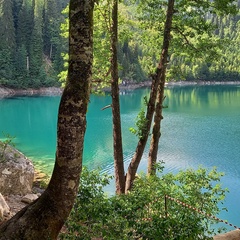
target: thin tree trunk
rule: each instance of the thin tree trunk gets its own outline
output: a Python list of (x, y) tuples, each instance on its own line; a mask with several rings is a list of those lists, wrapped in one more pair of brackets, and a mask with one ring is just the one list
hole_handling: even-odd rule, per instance
[(173, 15), (174, 0), (169, 0), (168, 3), (168, 9), (166, 23), (165, 22), (164, 40), (162, 51), (159, 63), (155, 73), (152, 77), (152, 83), (149, 101), (148, 104), (146, 116), (147, 123), (146, 130), (142, 137), (139, 141), (134, 155), (133, 158), (130, 163), (126, 176), (125, 193), (126, 193), (130, 190), (131, 190), (134, 179), (140, 162), (147, 142), (150, 131), (152, 121), (155, 109), (156, 99), (159, 85), (160, 85), (161, 80), (161, 76), (164, 65), (162, 60), (163, 58), (167, 60), (168, 53), (166, 51), (164, 47), (167, 42), (166, 38), (165, 37), (168, 36), (168, 41), (170, 41), (170, 32), (168, 32), (171, 28), (171, 24), (169, 29), (168, 27), (169, 19), (173, 19), (169, 16)]
[(58, 124), (57, 145), (56, 160), (52, 177), (48, 186), (44, 193), (34, 202), (28, 205), (0, 227), (0, 239), (9, 240), (13, 239), (34, 240), (56, 239), (60, 230), (67, 218), (72, 208), (78, 189), (80, 175), (82, 167), (82, 158), (84, 137), (86, 126), (86, 113), (89, 100), (89, 85), (91, 80), (92, 70), (92, 19), (94, 0), (70, 0), (70, 9), (69, 62), (68, 80), (61, 99), (58, 116)]
[(125, 185), (125, 180), (124, 167), (123, 158), (122, 137), (121, 124), (120, 109), (119, 90), (118, 79), (119, 81), (118, 72), (117, 52), (118, 34), (118, 0), (113, 0), (112, 18), (111, 35), (111, 51), (112, 55), (111, 62), (111, 75), (112, 79), (111, 83), (112, 93), (112, 103), (113, 125), (113, 138), (114, 158), (115, 176), (116, 190), (116, 194), (120, 194), (124, 193)]
[(129, 165), (128, 170), (126, 176), (125, 189), (125, 193), (127, 193), (131, 190), (133, 182), (135, 178), (136, 173), (144, 151), (148, 138), (151, 126), (151, 124), (155, 108), (156, 95), (157, 91), (157, 87), (159, 82), (160, 75), (160, 71), (161, 70), (157, 69), (155, 74), (152, 77), (152, 84), (150, 94), (150, 96), (147, 108), (146, 118), (147, 122), (145, 130), (143, 133), (141, 138), (140, 138), (136, 148), (135, 153)]
[(53, 48), (53, 44), (51, 42), (50, 46), (49, 59), (52, 60), (52, 56)]
[(174, 0), (169, 0), (168, 3), (167, 16), (165, 24), (164, 33), (164, 37), (163, 41), (162, 52), (159, 64), (159, 67), (161, 70), (160, 84), (158, 87), (155, 114), (151, 141), (149, 154), (148, 161), (148, 175), (152, 175), (156, 174), (156, 167), (158, 148), (160, 138), (161, 134), (160, 128), (161, 126), (161, 121), (163, 118), (162, 114), (164, 97), (164, 90), (166, 71), (168, 59), (168, 52), (171, 39), (172, 18), (174, 13)]

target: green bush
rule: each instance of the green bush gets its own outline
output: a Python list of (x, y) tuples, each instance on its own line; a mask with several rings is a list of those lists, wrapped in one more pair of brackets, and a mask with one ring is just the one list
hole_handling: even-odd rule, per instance
[(220, 212), (219, 205), (224, 200), (226, 189), (222, 189), (219, 183), (222, 173), (218, 173), (215, 168), (210, 171), (200, 167), (198, 170), (191, 170), (181, 171), (175, 175), (170, 173), (166, 174), (159, 172), (157, 176), (148, 177), (142, 173), (135, 181), (133, 190), (127, 195), (114, 196), (108, 197), (104, 192), (104, 188), (109, 182), (110, 178), (106, 175), (101, 175), (99, 171), (90, 171), (86, 169), (83, 170), (78, 196), (76, 202), (69, 218), (66, 224), (67, 232), (61, 235), (61, 239), (92, 239), (97, 238), (108, 239), (166, 239), (170, 240), (213, 239), (210, 237), (215, 231), (210, 226), (216, 223), (215, 220), (207, 218), (205, 215), (199, 213), (165, 197), (167, 195), (175, 198), (198, 209), (207, 214), (214, 215)]
[(6, 152), (7, 148), (9, 145), (14, 147), (15, 146), (13, 142), (13, 141), (15, 137), (14, 137), (9, 134), (2, 133), (5, 138), (5, 140), (4, 141), (0, 141), (0, 162), (5, 162), (6, 160)]

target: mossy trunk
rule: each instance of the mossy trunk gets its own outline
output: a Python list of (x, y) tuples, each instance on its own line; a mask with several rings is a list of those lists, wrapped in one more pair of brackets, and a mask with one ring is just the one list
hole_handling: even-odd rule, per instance
[(82, 165), (83, 144), (86, 126), (86, 115), (89, 98), (89, 87), (91, 79), (92, 71), (92, 20), (94, 0), (71, 0), (69, 12), (70, 27), (69, 34), (69, 66), (67, 83), (62, 96), (59, 108), (58, 119), (57, 145), (56, 160), (51, 180), (46, 190), (39, 199), (27, 206), (0, 227), (0, 239), (14, 239), (33, 240), (56, 239), (73, 206), (77, 193)]

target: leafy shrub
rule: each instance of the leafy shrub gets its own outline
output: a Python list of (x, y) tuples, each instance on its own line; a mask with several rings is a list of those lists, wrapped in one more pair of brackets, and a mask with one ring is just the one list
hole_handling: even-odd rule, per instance
[(216, 223), (215, 220), (207, 218), (205, 215), (199, 213), (165, 197), (167, 195), (175, 198), (210, 215), (215, 215), (220, 212), (219, 203), (223, 202), (226, 193), (226, 189), (222, 189), (219, 183), (222, 173), (218, 173), (215, 168), (210, 171), (200, 167), (198, 170), (191, 170), (181, 171), (174, 175), (170, 173), (166, 174), (159, 172), (157, 176), (153, 176), (149, 177), (143, 174), (135, 180), (134, 186), (133, 190), (126, 195), (106, 196), (103, 189), (109, 182), (110, 178), (106, 175), (101, 175), (100, 172), (95, 170), (91, 172), (86, 169), (83, 170), (78, 196), (76, 202), (69, 218), (66, 224), (67, 232), (61, 235), (61, 239), (92, 239), (96, 238), (109, 239), (165, 239), (172, 240), (211, 239), (210, 235), (214, 234), (214, 230), (211, 229), (211, 225)]
[(0, 141), (0, 162), (5, 162), (6, 160), (6, 155), (5, 157), (6, 151), (8, 146), (10, 145), (14, 147), (15, 146), (13, 142), (13, 141), (15, 137), (14, 137), (9, 134), (7, 134), (3, 133), (3, 134), (5, 138), (5, 140), (4, 141)]

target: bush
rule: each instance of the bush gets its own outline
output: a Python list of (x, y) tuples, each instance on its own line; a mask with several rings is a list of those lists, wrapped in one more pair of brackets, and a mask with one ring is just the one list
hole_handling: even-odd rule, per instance
[(215, 168), (210, 171), (200, 167), (198, 170), (191, 170), (181, 171), (175, 175), (170, 173), (164, 174), (160, 171), (157, 176), (153, 176), (149, 177), (143, 174), (135, 180), (133, 191), (126, 195), (114, 196), (109, 197), (105, 195), (103, 188), (109, 183), (110, 178), (106, 175), (101, 175), (99, 171), (90, 171), (86, 169), (83, 170), (78, 196), (76, 202), (69, 218), (66, 224), (67, 232), (61, 235), (61, 239), (91, 239), (95, 238), (110, 239), (166, 239), (170, 240), (193, 239), (213, 239), (210, 237), (216, 230), (211, 229), (211, 225), (216, 223), (215, 220), (206, 218), (206, 216), (167, 198), (165, 196), (171, 196), (204, 212), (211, 215), (215, 215), (220, 212), (219, 203), (223, 202), (225, 196), (226, 190), (221, 188), (219, 183), (222, 173), (218, 173)]

